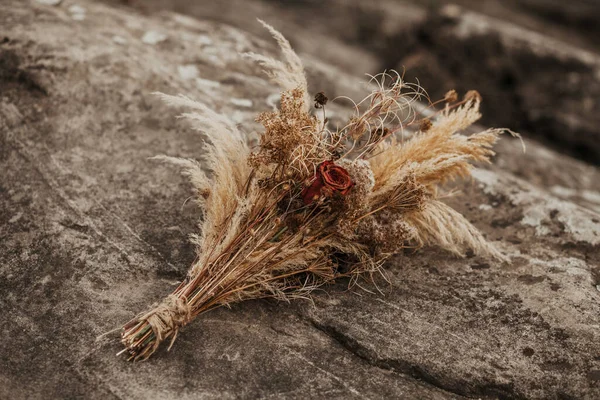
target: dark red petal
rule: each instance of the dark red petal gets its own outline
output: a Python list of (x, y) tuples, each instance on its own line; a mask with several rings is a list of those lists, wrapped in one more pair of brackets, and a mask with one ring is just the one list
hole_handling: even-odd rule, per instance
[(323, 187), (323, 180), (319, 177), (315, 176), (312, 184), (304, 189), (301, 194), (304, 204), (307, 205), (314, 201), (315, 196), (320, 196), (321, 192), (321, 188)]

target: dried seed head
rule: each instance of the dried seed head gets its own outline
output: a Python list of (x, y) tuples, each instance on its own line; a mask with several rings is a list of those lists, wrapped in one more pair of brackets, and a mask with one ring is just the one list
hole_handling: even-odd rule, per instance
[(480, 102), (482, 101), (482, 97), (478, 91), (474, 90), (470, 90), (465, 94), (464, 99), (466, 101), (473, 101)]
[(247, 160), (249, 165), (254, 168), (256, 168), (267, 163), (267, 159), (264, 154), (258, 153), (253, 153), (249, 155)]
[(315, 108), (321, 108), (325, 105), (326, 105), (328, 101), (328, 97), (321, 91), (316, 94), (314, 98), (315, 104)]
[(301, 88), (282, 92), (280, 110), (260, 113), (256, 120), (264, 126), (264, 131), (260, 137), (260, 149), (254, 159), (260, 165), (267, 165), (271, 164), (284, 165), (289, 169), (296, 171), (306, 171), (313, 165), (310, 160), (326, 158), (326, 151), (320, 144), (322, 138), (314, 133), (317, 131), (318, 119), (307, 112), (304, 93)]
[(414, 229), (404, 221), (402, 217), (394, 213), (385, 211), (381, 213), (364, 219), (356, 227), (357, 238), (365, 244), (372, 248), (376, 253), (391, 253), (396, 252), (406, 245), (405, 244), (415, 236)]
[(457, 90), (452, 89), (447, 92), (446, 93), (444, 96), (444, 100), (449, 103), (452, 103), (457, 101), (458, 99), (458, 95), (456, 91)]
[(432, 127), (432, 123), (431, 120), (427, 119), (424, 119), (420, 122), (419, 129), (422, 132), (427, 132)]

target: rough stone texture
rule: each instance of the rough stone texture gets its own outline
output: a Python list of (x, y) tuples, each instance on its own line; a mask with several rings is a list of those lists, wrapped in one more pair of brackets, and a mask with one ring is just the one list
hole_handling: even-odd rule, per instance
[[(185, 201), (191, 192), (175, 170), (149, 162), (146, 157), (163, 153), (194, 158), (202, 152), (201, 137), (174, 118), (175, 113), (156, 100), (151, 92), (186, 93), (225, 113), (253, 134), (255, 113), (269, 108), (277, 91), (239, 52), (275, 50), (273, 46), (238, 29), (168, 13), (150, 17), (81, 0), (75, 13), (69, 1), (56, 6), (4, 0), (0, 12), (0, 223), (0, 322), (3, 344), (0, 350), (0, 398), (338, 398), (598, 398), (600, 394), (600, 304), (600, 173), (597, 169), (529, 141), (526, 155), (516, 140), (503, 140), (493, 166), (476, 170), (473, 181), (461, 184), (462, 196), (447, 200), (462, 212), (512, 259), (504, 265), (475, 257), (456, 259), (434, 248), (399, 255), (387, 265), (391, 285), (379, 281), (382, 294), (347, 289), (344, 281), (315, 296), (315, 303), (254, 301), (206, 314), (181, 332), (170, 354), (163, 350), (146, 363), (131, 364), (114, 355), (121, 349), (115, 335), (96, 339), (168, 293), (185, 273), (195, 254), (185, 238), (194, 231), (198, 210)], [(356, 96), (359, 80), (312, 58), (305, 57), (313, 86)]]
[(418, 76), (423, 86), (435, 88), (429, 93), (437, 98), (451, 88), (463, 91), (476, 87), (486, 100), (483, 109), (485, 122), (503, 126), (510, 126), (543, 140), (547, 143), (596, 164), (600, 162), (600, 57), (596, 53), (580, 49), (568, 43), (550, 38), (540, 33), (519, 26), (510, 21), (494, 18), (450, 4), (426, 19), (416, 31), (403, 32), (395, 37), (400, 47), (399, 54), (392, 55), (387, 62), (393, 64), (396, 55), (396, 67), (405, 66), (409, 71), (409, 76)]

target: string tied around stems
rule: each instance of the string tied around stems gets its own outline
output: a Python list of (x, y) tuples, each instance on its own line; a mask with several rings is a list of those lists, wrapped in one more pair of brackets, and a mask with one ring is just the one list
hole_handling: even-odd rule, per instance
[(192, 311), (191, 307), (184, 298), (171, 294), (162, 301), (156, 308), (139, 319), (144, 319), (148, 322), (155, 334), (158, 341), (162, 341), (169, 333), (173, 331), (177, 332), (179, 328), (187, 324), (192, 318)]
[[(136, 319), (138, 322), (135, 328), (135, 334), (131, 331), (123, 333), (123, 342), (129, 349), (134, 359), (145, 359), (151, 355), (159, 346), (161, 342), (170, 336), (172, 336), (169, 348), (170, 349), (176, 338), (179, 329), (191, 321), (193, 317), (192, 307), (188, 303), (186, 298), (171, 294), (158, 304), (150, 311)], [(149, 337), (142, 333), (150, 329), (153, 335)], [(133, 356), (134, 349), (138, 348), (135, 352), (139, 351), (138, 355)]]

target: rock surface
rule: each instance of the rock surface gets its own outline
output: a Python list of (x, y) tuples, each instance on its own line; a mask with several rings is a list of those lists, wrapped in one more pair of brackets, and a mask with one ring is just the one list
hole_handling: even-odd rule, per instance
[[(600, 397), (600, 170), (529, 141), (526, 155), (516, 140), (502, 140), (494, 165), (476, 170), (473, 181), (461, 183), (462, 195), (449, 200), (512, 259), (504, 265), (475, 257), (457, 260), (434, 248), (400, 254), (387, 267), (390, 283), (380, 282), (381, 294), (346, 288), (344, 281), (315, 296), (314, 304), (253, 301), (205, 314), (181, 332), (170, 354), (163, 349), (146, 363), (131, 364), (114, 355), (121, 349), (115, 334), (96, 339), (171, 291), (195, 257), (186, 237), (194, 232), (198, 211), (185, 200), (191, 192), (176, 171), (146, 160), (157, 153), (195, 158), (202, 153), (202, 140), (150, 93), (185, 93), (230, 116), (252, 135), (256, 129), (254, 114), (271, 107), (277, 89), (263, 79), (259, 69), (238, 55), (245, 51), (274, 52), (274, 46), (236, 28), (173, 14), (148, 17), (88, 1), (78, 2), (86, 18), (73, 18), (70, 1), (52, 5), (4, 0), (0, 13), (0, 168), (0, 324), (4, 344), (0, 349), (0, 398), (161, 398), (462, 398), (596, 398)], [(310, 57), (305, 58), (313, 86), (357, 97), (359, 80)]]
[[(462, 92), (476, 86), (486, 100), (483, 110), (485, 122), (501, 126), (510, 126), (557, 148), (592, 163), (600, 164), (600, 54), (585, 50), (535, 31), (518, 26), (511, 21), (491, 17), (453, 5), (448, 5), (424, 20), (416, 30), (400, 33), (395, 38), (399, 48), (395, 63), (396, 68), (407, 67), (409, 77), (417, 76), (424, 86), (434, 88), (430, 93), (436, 99), (452, 87)], [(388, 62), (394, 64), (393, 55)]]

